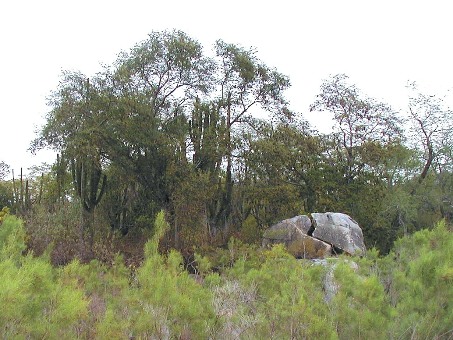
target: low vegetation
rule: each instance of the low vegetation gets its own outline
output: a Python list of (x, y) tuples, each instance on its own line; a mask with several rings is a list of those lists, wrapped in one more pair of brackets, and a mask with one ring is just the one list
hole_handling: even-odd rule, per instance
[[(375, 249), (362, 258), (344, 257), (328, 260), (326, 265), (320, 265), (308, 260), (297, 260), (286, 252), (283, 246), (277, 245), (270, 250), (257, 250), (238, 241), (230, 241), (220, 264), (213, 266), (214, 256), (196, 254), (196, 274), (191, 274), (184, 268), (182, 254), (173, 250), (165, 254), (158, 252), (159, 239), (168, 227), (163, 211), (157, 215), (155, 223), (156, 234), (146, 244), (144, 249), (145, 259), (138, 267), (126, 266), (120, 255), (108, 266), (96, 260), (83, 264), (77, 260), (58, 267), (50, 265), (49, 250), (37, 257), (26, 250), (26, 235), (21, 221), (13, 216), (7, 216), (0, 227), (0, 332), (7, 338), (91, 338), (230, 339), (311, 339), (316, 338), (339, 339), (423, 339), (430, 338), (447, 339), (453, 337), (453, 234), (443, 221), (430, 230), (425, 229), (399, 239), (390, 254), (380, 257)], [(331, 274), (334, 295), (326, 300), (328, 278)]]

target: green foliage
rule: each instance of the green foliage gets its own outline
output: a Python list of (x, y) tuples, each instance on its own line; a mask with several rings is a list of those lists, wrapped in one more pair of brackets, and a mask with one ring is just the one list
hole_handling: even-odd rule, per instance
[(150, 259), (158, 255), (158, 251), (159, 243), (161, 239), (169, 228), (169, 225), (165, 218), (165, 213), (162, 209), (157, 215), (155, 220), (154, 227), (154, 234), (152, 238), (146, 243), (145, 248), (145, 258)]
[(396, 305), (396, 310), (401, 317), (398, 323), (393, 324), (394, 332), (403, 336), (407, 334), (419, 338), (432, 338), (449, 334), (451, 330), (453, 310), (453, 291), (450, 279), (453, 257), (453, 233), (447, 229), (444, 222), (440, 222), (431, 230), (422, 230), (411, 236), (400, 239), (395, 245), (394, 253), (388, 256), (396, 257), (396, 266), (393, 270), (392, 283), (390, 287), (390, 293)]
[(239, 238), (240, 238), (242, 242), (250, 244), (258, 244), (261, 242), (262, 236), (262, 232), (257, 220), (253, 215), (249, 215), (243, 222), (241, 228)]
[(0, 225), (9, 213), (10, 211), (10, 209), (8, 207), (3, 207), (1, 211), (0, 212)]
[(140, 305), (140, 315), (134, 321), (133, 327), (139, 336), (157, 336), (166, 329), (177, 338), (187, 333), (196, 338), (204, 337), (206, 330), (205, 325), (212, 322), (213, 314), (210, 302), (210, 293), (198, 285), (182, 268), (182, 256), (176, 252), (171, 252), (166, 259), (158, 258), (148, 258), (138, 272), (138, 281), (141, 289), (135, 292), (135, 302)]
[(213, 314), (210, 302), (210, 293), (198, 285), (183, 268), (181, 254), (173, 250), (165, 257), (159, 254), (157, 250), (159, 240), (168, 226), (163, 211), (157, 215), (155, 225), (155, 234), (145, 247), (145, 261), (137, 272), (138, 289), (133, 291), (131, 297), (131, 303), (140, 312), (131, 322), (134, 335), (141, 337), (161, 337), (168, 333), (172, 337), (188, 336), (198, 338), (206, 337), (206, 325), (212, 322)]
[(311, 134), (306, 123), (296, 123), (294, 124), (280, 124), (275, 127), (266, 126), (261, 130), (263, 137), (250, 140), (250, 150), (246, 155), (246, 163), (252, 176), (261, 180), (252, 180), (250, 185), (245, 188), (245, 197), (254, 215), (261, 224), (268, 225), (292, 215), (299, 213), (303, 209), (308, 212), (313, 212), (321, 191), (322, 175), (319, 170), (323, 161), (322, 157), (323, 147), (320, 138)]
[[(237, 261), (232, 269), (228, 271), (228, 277), (223, 290), (234, 290), (229, 294), (236, 294), (229, 298), (236, 301), (230, 307), (229, 313), (223, 312), (229, 317), (225, 320), (228, 330), (240, 329), (244, 337), (259, 338), (317, 338), (322, 337), (335, 338), (334, 330), (329, 321), (328, 307), (324, 302), (320, 288), (322, 275), (319, 267), (315, 267), (303, 264), (287, 253), (281, 245), (277, 245), (265, 253), (261, 262), (251, 267), (242, 260)], [(238, 303), (241, 308), (235, 308)], [(244, 320), (249, 323), (244, 325)]]
[[(453, 288), (453, 234), (444, 222), (440, 222), (431, 230), (425, 229), (399, 239), (391, 253), (383, 257), (373, 248), (363, 258), (345, 257), (329, 260), (322, 265), (306, 260), (297, 260), (285, 250), (284, 245), (277, 245), (269, 250), (257, 250), (234, 238), (230, 239), (227, 249), (218, 250), (217, 257), (210, 253), (195, 256), (200, 275), (196, 281), (184, 268), (182, 255), (174, 250), (163, 256), (158, 251), (159, 241), (168, 226), (164, 213), (160, 212), (156, 217), (154, 235), (146, 245), (145, 260), (138, 268), (127, 268), (122, 257), (118, 255), (109, 266), (96, 261), (84, 264), (76, 260), (59, 268), (52, 267), (47, 256), (35, 257), (23, 254), (25, 246), (22, 222), (13, 216), (7, 216), (0, 228), (1, 255), (0, 260), (0, 331), (6, 338), (123, 338), (127, 337), (148, 338), (220, 338), (224, 339), (263, 338), (326, 338), (330, 339), (433, 338), (449, 337), (453, 321)], [(212, 270), (221, 270), (220, 275)]]
[(211, 262), (208, 257), (200, 255), (201, 254), (195, 253), (194, 256), (197, 266), (197, 270), (199, 274), (204, 275), (209, 274), (212, 269), (213, 266)]
[(88, 302), (82, 290), (60, 283), (57, 279), (55, 270), (45, 258), (35, 258), (30, 255), (22, 256), (25, 245), (22, 224), (19, 220), (13, 217), (8, 217), (1, 226), (0, 244), (3, 244), (0, 259), (0, 303), (2, 310), (0, 317), (0, 327), (2, 335), (8, 338), (20, 336), (35, 338), (47, 337), (51, 338), (60, 337), (77, 337), (82, 324), (88, 315)]
[[(13, 188), (11, 187), (11, 183), (7, 181), (5, 181), (5, 177), (7, 176), (10, 171), (10, 166), (4, 162), (0, 160), (0, 207), (12, 207), (13, 203), (14, 203)], [(2, 219), (2, 214), (0, 211), (0, 224)]]
[(342, 262), (336, 266), (334, 275), (336, 283), (339, 285), (338, 291), (331, 303), (334, 310), (334, 321), (336, 325), (336, 331), (340, 338), (346, 339), (347, 338), (388, 339), (390, 322), (395, 316), (391, 308), (386, 299), (384, 289), (377, 276), (368, 274), (367, 276), (357, 275), (348, 262)]
[(13, 189), (11, 183), (0, 181), (0, 207), (12, 207), (14, 202)]
[(0, 260), (4, 260), (9, 259), (17, 263), (19, 263), (23, 252), (26, 248), (25, 243), (25, 233), (21, 221), (14, 216), (10, 216), (6, 215), (4, 219), (2, 224), (0, 224)]

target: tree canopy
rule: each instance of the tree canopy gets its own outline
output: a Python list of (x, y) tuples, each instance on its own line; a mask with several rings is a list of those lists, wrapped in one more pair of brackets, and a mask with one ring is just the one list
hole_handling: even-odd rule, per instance
[(90, 253), (95, 244), (95, 234), (100, 230), (119, 230), (123, 235), (149, 229), (157, 212), (165, 209), (171, 228), (166, 235), (167, 245), (192, 252), (193, 247), (211, 244), (225, 244), (231, 235), (257, 241), (263, 230), (275, 222), (298, 214), (322, 211), (340, 211), (352, 215), (363, 228), (367, 244), (388, 251), (396, 238), (442, 218), (450, 219), (453, 213), (451, 191), (451, 112), (438, 97), (419, 93), (414, 84), (406, 115), (365, 94), (342, 73), (324, 80), (310, 110), (333, 113), (333, 131), (326, 134), (319, 133), (304, 120), (303, 113), (291, 111), (284, 92), (290, 87), (289, 77), (261, 61), (254, 49), (217, 40), (208, 54), (197, 41), (181, 31), (151, 32), (147, 39), (120, 54), (112, 64), (102, 66), (97, 74), (88, 76), (76, 71), (64, 71), (59, 84), (49, 97), (49, 110), (45, 124), (32, 144), (34, 150), (45, 147), (53, 148), (59, 155), (50, 172), (39, 174), (29, 182), (15, 181), (13, 187), (5, 182), (2, 201), (13, 209), (33, 215), (32, 202), (54, 212), (69, 204), (79, 210), (79, 235), (80, 251)]

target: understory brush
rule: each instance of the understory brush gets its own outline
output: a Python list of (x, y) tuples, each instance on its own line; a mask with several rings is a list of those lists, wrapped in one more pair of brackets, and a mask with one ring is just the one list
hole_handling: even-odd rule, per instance
[(0, 332), (6, 338), (73, 338), (202, 339), (420, 339), (430, 338), (447, 339), (453, 337), (453, 238), (451, 230), (441, 221), (431, 230), (422, 230), (397, 241), (392, 252), (384, 257), (371, 249), (363, 258), (343, 256), (327, 260), (321, 264), (306, 260), (297, 260), (280, 244), (269, 250), (255, 249), (232, 238), (227, 249), (195, 254), (196, 274), (190, 274), (185, 270), (181, 254), (173, 250), (165, 254), (159, 253), (159, 241), (169, 226), (162, 211), (156, 216), (154, 236), (144, 245), (144, 261), (137, 267), (126, 266), (122, 256), (116, 255), (108, 264), (95, 260), (84, 264), (75, 259), (63, 266), (52, 267), (49, 250), (38, 256), (26, 251), (26, 235), (21, 221), (13, 216), (5, 216), (0, 228)]

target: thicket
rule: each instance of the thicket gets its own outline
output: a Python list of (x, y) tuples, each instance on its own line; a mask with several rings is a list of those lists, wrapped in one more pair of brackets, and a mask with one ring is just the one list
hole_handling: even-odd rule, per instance
[(231, 235), (246, 242), (258, 243), (264, 230), (275, 222), (303, 213), (334, 211), (346, 213), (358, 221), (364, 232), (366, 245), (387, 254), (396, 238), (433, 224), (440, 219), (452, 220), (453, 190), (451, 132), (452, 113), (437, 96), (424, 95), (411, 85), (407, 112), (397, 112), (388, 105), (364, 94), (343, 75), (334, 75), (322, 82), (319, 93), (310, 108), (321, 115), (328, 111), (333, 117), (333, 130), (326, 134), (316, 131), (304, 120), (303, 112), (293, 112), (284, 95), (290, 84), (289, 78), (261, 61), (254, 50), (217, 40), (209, 56), (197, 41), (180, 31), (152, 32), (147, 39), (119, 55), (114, 63), (103, 66), (97, 74), (90, 76), (71, 71), (63, 72), (60, 83), (49, 96), (46, 122), (31, 145), (31, 149), (51, 148), (59, 154), (51, 166), (36, 166), (30, 173), (5, 180), (10, 167), (0, 162), (0, 207), (6, 206), (23, 219), (30, 238), (26, 243), (38, 253), (42, 252), (50, 241), (54, 243), (53, 263), (64, 264), (77, 257), (83, 262), (95, 258), (108, 262), (119, 249), (129, 261), (141, 260), (144, 241), (152, 234), (153, 221), (157, 212), (164, 208), (170, 227), (162, 246), (180, 250), (186, 260), (191, 262), (195, 247), (226, 246)]
[(50, 265), (49, 251), (38, 257), (26, 251), (26, 236), (21, 220), (8, 215), (0, 226), (0, 331), (5, 338), (92, 338), (227, 339), (311, 339), (316, 338), (339, 339), (453, 339), (453, 233), (442, 221), (431, 230), (425, 229), (397, 240), (393, 250), (386, 256), (380, 257), (375, 249), (362, 258), (350, 257), (330, 258), (324, 266), (308, 260), (295, 260), (280, 244), (269, 250), (257, 250), (238, 241), (230, 241), (229, 246), (222, 256), (221, 265), (214, 266), (215, 257), (197, 254), (197, 275), (191, 275), (184, 269), (182, 255), (174, 250), (165, 254), (159, 252), (159, 240), (169, 226), (162, 211), (157, 216), (155, 223), (156, 234), (144, 245), (145, 260), (138, 268), (126, 267), (122, 257), (118, 255), (109, 267), (96, 260), (83, 264), (76, 259), (66, 265), (57, 267)]

